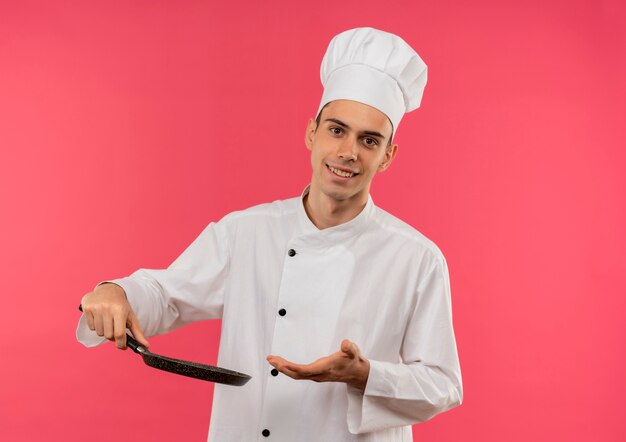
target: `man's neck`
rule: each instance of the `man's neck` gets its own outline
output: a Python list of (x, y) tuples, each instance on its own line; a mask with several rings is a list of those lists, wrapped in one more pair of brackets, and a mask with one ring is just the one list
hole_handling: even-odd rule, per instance
[(363, 196), (354, 198), (349, 200), (339, 201), (331, 198), (316, 189), (312, 186), (303, 201), (305, 210), (310, 220), (317, 228), (321, 230), (343, 224), (355, 218), (364, 208), (368, 199), (367, 194)]

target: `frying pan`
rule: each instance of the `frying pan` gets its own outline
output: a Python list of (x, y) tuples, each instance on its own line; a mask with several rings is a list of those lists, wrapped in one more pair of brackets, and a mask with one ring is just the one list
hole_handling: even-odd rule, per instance
[[(251, 376), (227, 369), (193, 362), (176, 359), (152, 353), (127, 333), (126, 335), (127, 345), (136, 353), (142, 356), (144, 363), (149, 366), (157, 369), (189, 377), (212, 382), (236, 386), (241, 386), (247, 383)], [(82, 313), (82, 303), (78, 308)]]

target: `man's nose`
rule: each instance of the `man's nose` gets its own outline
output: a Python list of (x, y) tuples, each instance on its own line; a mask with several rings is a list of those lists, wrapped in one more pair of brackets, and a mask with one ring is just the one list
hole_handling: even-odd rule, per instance
[(356, 141), (353, 137), (345, 137), (342, 141), (338, 149), (337, 155), (340, 158), (347, 161), (353, 161), (357, 159), (358, 147)]

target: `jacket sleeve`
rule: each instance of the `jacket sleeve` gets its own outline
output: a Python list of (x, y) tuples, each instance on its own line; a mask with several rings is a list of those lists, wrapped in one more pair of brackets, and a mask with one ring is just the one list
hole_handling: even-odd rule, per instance
[[(146, 336), (152, 336), (166, 333), (191, 322), (208, 319), (220, 318), (222, 314), (226, 279), (229, 269), (229, 251), (223, 221), (209, 224), (187, 249), (165, 270), (140, 269), (128, 277), (109, 281), (123, 288)], [(89, 347), (95, 346), (107, 341), (88, 328), (86, 320), (81, 316), (76, 334), (78, 341)]]
[(405, 426), (428, 420), (438, 414), (461, 404), (463, 396), (461, 375), (452, 321), (450, 288), (447, 266), (441, 255), (436, 258), (417, 288), (417, 297), (404, 336), (398, 361), (384, 361), (370, 360), (370, 373), (364, 393), (348, 386), (348, 426), (351, 433), (358, 434), (398, 426)]

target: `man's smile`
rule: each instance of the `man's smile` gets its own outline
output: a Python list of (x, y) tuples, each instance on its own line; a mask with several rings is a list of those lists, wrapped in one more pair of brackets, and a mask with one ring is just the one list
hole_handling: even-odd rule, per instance
[(343, 178), (350, 178), (354, 176), (358, 175), (358, 172), (352, 170), (340, 168), (335, 167), (328, 164), (326, 164), (327, 169), (335, 175), (336, 175)]

